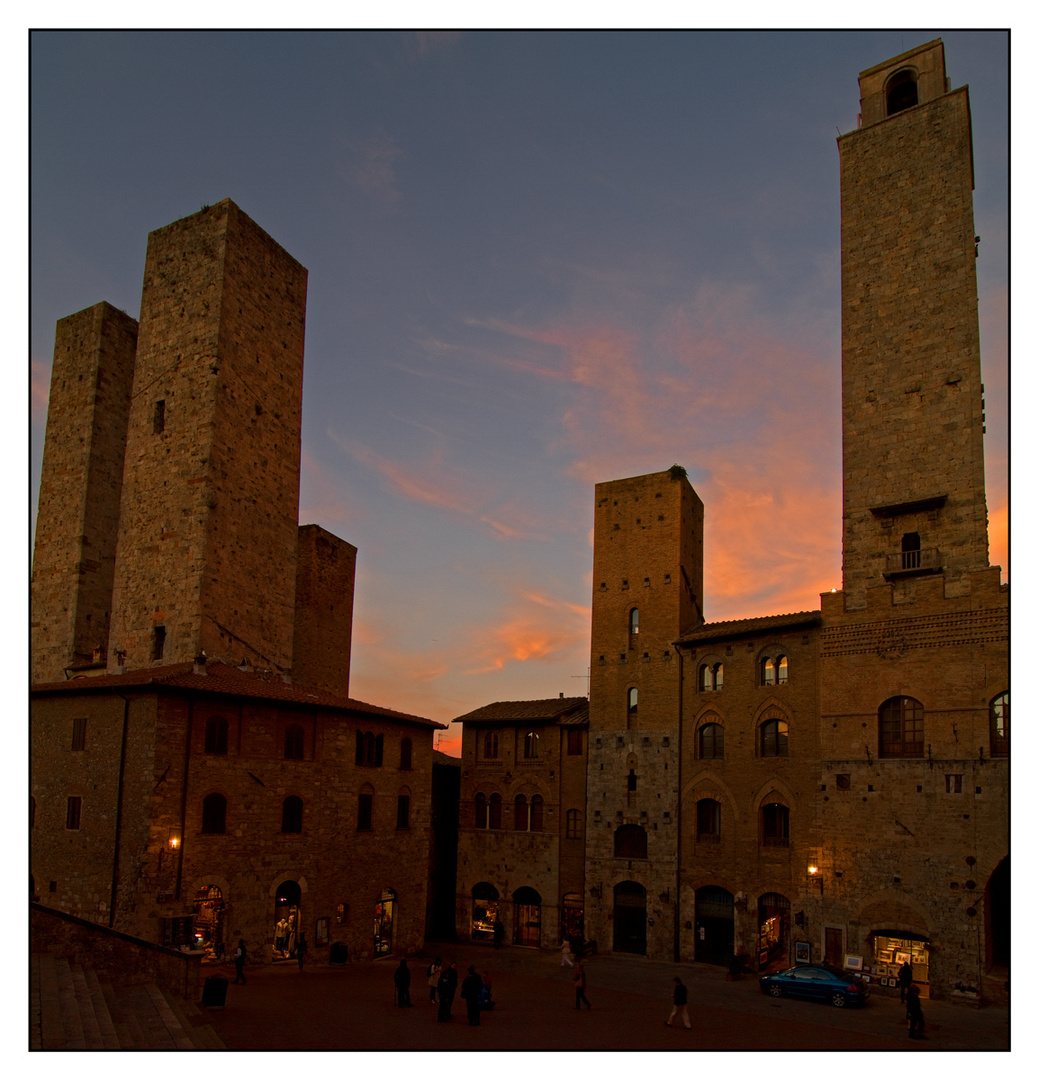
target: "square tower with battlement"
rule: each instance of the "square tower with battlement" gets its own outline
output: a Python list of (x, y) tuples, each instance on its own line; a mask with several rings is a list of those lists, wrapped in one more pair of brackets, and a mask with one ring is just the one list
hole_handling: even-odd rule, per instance
[(860, 73), (861, 127), (839, 139), (841, 190), (843, 434), (843, 581), (846, 607), (863, 608), (868, 588), (891, 583), (908, 597), (920, 577), (944, 573), (946, 593), (966, 590), (966, 575), (988, 566), (987, 520), (983, 459), (983, 409), (980, 365), (970, 106), (967, 88), (949, 89), (942, 41), (933, 41)]

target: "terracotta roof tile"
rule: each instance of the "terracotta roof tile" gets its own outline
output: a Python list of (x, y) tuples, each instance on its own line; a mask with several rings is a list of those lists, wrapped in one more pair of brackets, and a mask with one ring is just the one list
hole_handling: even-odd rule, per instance
[(794, 613), (725, 621), (713, 623), (706, 623), (696, 630), (683, 636), (675, 644), (682, 645), (689, 645), (704, 641), (733, 636), (759, 633), (801, 627), (822, 625), (822, 611), (802, 611)]
[(583, 697), (541, 699), (529, 701), (508, 701), (489, 704), (456, 718), (452, 723), (478, 722), (535, 722), (569, 724), (582, 724), (588, 721), (588, 699)]

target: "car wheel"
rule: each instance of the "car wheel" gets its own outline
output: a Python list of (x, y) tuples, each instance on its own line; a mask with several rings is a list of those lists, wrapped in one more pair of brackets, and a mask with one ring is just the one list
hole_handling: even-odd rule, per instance
[(769, 991), (770, 995), (777, 998), (782, 996), (782, 988), (777, 984), (771, 984), (769, 987)]
[(842, 1008), (846, 1003), (846, 998), (844, 993), (838, 991), (833, 993), (831, 996), (831, 1002), (835, 1007)]

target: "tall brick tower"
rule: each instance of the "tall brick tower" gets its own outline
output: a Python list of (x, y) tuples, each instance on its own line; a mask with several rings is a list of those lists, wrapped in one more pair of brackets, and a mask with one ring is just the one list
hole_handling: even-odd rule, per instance
[(983, 418), (972, 197), (973, 170), (969, 100), (966, 87), (950, 91), (941, 41), (933, 41), (860, 73), (861, 127), (839, 139), (841, 192), (844, 507), (843, 528), (843, 582), (847, 609), (865, 607), (865, 589), (891, 582), (910, 595), (919, 576), (944, 572), (946, 594), (967, 590), (966, 575), (988, 566), (987, 519), (983, 462)]
[(33, 682), (62, 680), (65, 668), (103, 660), (107, 648), (126, 432), (138, 325), (131, 317), (103, 302), (57, 322), (32, 577), (31, 673)]
[(681, 469), (677, 469), (596, 485), (594, 541), (586, 859), (586, 933), (604, 948), (670, 959), (674, 946), (674, 908), (677, 898), (678, 727), (680, 718), (680, 664), (673, 642), (702, 623), (703, 505)]
[(123, 659), (128, 668), (190, 660), (204, 649), (208, 656), (275, 669), (291, 668), (294, 624), (306, 270), (228, 199), (149, 235), (132, 397), (130, 405), (109, 644), (109, 665)]

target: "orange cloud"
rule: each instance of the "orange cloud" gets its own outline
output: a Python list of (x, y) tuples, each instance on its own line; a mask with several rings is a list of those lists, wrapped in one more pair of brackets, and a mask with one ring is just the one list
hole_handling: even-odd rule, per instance
[(299, 518), (303, 524), (326, 522), (355, 524), (366, 519), (368, 515), (363, 508), (350, 504), (344, 499), (342, 478), (329, 473), (308, 451), (302, 450), (301, 455), (300, 502)]
[(568, 651), (589, 638), (590, 608), (531, 593), (527, 593), (490, 628), (481, 628), (476, 637), (480, 663), (465, 673), (475, 674), (505, 667), (510, 661), (542, 660)]
[(51, 371), (51, 365), (37, 360), (32, 360), (30, 389), (31, 395), (31, 423), (41, 425), (45, 423), (48, 408)]

